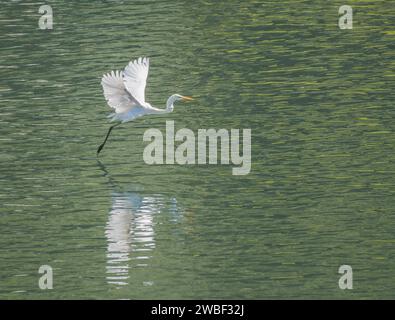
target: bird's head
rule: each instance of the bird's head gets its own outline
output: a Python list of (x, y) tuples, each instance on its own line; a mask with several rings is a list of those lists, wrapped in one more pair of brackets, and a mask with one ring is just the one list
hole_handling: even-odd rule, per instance
[(169, 97), (167, 101), (166, 108), (167, 112), (172, 112), (174, 108), (174, 103), (178, 101), (186, 101), (184, 102), (195, 100), (192, 98), (187, 96), (183, 96), (178, 94), (173, 94), (173, 95)]

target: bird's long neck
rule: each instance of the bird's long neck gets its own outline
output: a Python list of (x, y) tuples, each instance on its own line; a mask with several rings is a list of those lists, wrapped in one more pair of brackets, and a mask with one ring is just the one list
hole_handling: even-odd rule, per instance
[(154, 108), (151, 109), (151, 113), (157, 114), (161, 114), (173, 112), (174, 108), (174, 102), (176, 101), (177, 97), (178, 96), (173, 95), (169, 97), (166, 104), (166, 109), (162, 109)]
[(175, 102), (177, 97), (174, 95), (173, 95), (169, 97), (166, 104), (166, 109), (165, 109), (167, 113), (173, 112), (174, 108), (174, 102)]

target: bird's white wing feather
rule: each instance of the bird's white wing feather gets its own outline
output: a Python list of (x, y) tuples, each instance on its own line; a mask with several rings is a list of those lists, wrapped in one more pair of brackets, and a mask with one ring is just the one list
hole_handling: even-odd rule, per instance
[(116, 113), (123, 113), (135, 107), (139, 104), (129, 93), (125, 88), (123, 79), (122, 72), (118, 71), (111, 71), (110, 73), (103, 75), (101, 82), (103, 88), (103, 92), (108, 104), (112, 108), (114, 108)]
[(136, 60), (132, 61), (131, 60), (124, 70), (123, 74), (123, 78), (124, 84), (127, 90), (140, 105), (144, 106), (145, 102), (145, 91), (146, 83), (148, 75), (149, 67), (149, 58), (143, 58), (141, 57)]

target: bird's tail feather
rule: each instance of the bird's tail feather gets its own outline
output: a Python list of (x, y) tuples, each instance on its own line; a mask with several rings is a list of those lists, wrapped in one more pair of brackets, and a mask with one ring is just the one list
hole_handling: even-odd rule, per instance
[(122, 121), (124, 120), (123, 115), (124, 114), (118, 113), (114, 113), (110, 114), (107, 118), (111, 118), (110, 121), (111, 122), (118, 121)]

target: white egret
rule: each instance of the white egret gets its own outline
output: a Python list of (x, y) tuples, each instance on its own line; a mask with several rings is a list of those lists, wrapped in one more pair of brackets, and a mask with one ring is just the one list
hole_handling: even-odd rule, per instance
[(104, 146), (113, 128), (123, 123), (131, 121), (141, 116), (151, 114), (160, 114), (169, 113), (174, 110), (174, 103), (179, 100), (184, 101), (194, 100), (190, 97), (184, 96), (178, 94), (174, 94), (168, 98), (166, 105), (166, 109), (159, 109), (152, 106), (145, 101), (145, 90), (149, 67), (149, 58), (143, 58), (141, 57), (133, 61), (130, 61), (123, 71), (112, 71), (102, 76), (101, 83), (105, 97), (109, 106), (116, 111), (108, 116), (113, 121), (118, 121), (120, 122), (110, 127), (103, 143), (98, 147), (97, 156)]

